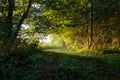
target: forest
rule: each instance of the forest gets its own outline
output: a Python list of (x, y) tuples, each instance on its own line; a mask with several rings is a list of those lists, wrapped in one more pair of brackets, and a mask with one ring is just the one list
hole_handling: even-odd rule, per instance
[(120, 0), (0, 0), (0, 80), (120, 80)]

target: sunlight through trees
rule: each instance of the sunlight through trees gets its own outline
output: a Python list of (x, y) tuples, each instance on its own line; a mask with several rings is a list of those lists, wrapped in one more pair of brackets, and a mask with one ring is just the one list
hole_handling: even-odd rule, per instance
[[(78, 50), (84, 48), (92, 49), (93, 48), (99, 49), (100, 48), (119, 48), (120, 46), (120, 28), (119, 24), (120, 18), (120, 3), (118, 0), (112, 1), (114, 0), (105, 0), (107, 1), (101, 0), (53, 0), (39, 0), (11, 0), (5, 1), (7, 0), (1, 0), (0, 3), (0, 19), (1, 17), (0, 24), (0, 45), (2, 46), (2, 50), (7, 51), (5, 50), (10, 50), (11, 47), (15, 45), (15, 47), (19, 47), (16, 45), (18, 41), (18, 40), (22, 42), (18, 44), (20, 45), (25, 43), (25, 44), (38, 42), (42, 42), (42, 38), (43, 38), (43, 42), (47, 42), (48, 43), (52, 41), (48, 39), (50, 38), (49, 34), (54, 34), (62, 38), (60, 44), (63, 45), (64, 43), (64, 47), (68, 49), (73, 49)], [(45, 37), (41, 36), (44, 35)], [(54, 43), (57, 44), (59, 43)]]

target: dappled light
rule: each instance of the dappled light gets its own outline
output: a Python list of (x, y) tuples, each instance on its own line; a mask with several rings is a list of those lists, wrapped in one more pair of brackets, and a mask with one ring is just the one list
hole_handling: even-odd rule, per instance
[[(14, 76), (14, 79), (29, 79), (27, 78), (34, 79), (40, 79), (44, 80), (49, 79), (55, 80), (60, 79), (65, 80), (63, 79), (71, 80), (75, 79), (88, 80), (94, 80), (92, 79), (99, 80), (105, 79), (110, 80), (115, 80), (120, 79), (119, 76), (120, 76), (119, 72), (120, 62), (120, 56), (116, 55), (100, 55), (90, 54), (89, 56), (87, 55), (80, 55), (85, 53), (82, 53), (78, 55), (62, 53), (58, 52), (48, 51), (39, 52), (34, 51), (34, 54), (32, 53), (27, 54), (27, 53), (22, 54), (18, 55), (10, 55), (7, 59), (7, 60), (4, 65), (1, 61), (0, 66), (1, 66), (0, 71), (0, 79), (6, 78), (7, 79), (13, 78)], [(2, 61), (3, 58), (4, 60), (4, 57), (0, 56)], [(10, 78), (8, 77), (4, 77), (6, 76), (10, 76)], [(12, 71), (14, 73), (9, 73)]]
[(120, 23), (119, 25), (120, 19), (120, 0), (0, 0), (0, 80), (120, 80)]
[(42, 37), (44, 38), (39, 39), (39, 42), (42, 43), (50, 43), (51, 41), (51, 35), (49, 33), (49, 35)]

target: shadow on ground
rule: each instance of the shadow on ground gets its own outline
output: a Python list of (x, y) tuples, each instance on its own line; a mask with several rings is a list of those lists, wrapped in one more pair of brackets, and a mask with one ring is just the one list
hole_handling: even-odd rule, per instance
[(67, 54), (56, 52), (48, 51), (44, 51), (42, 52), (38, 52), (25, 56), (27, 55), (21, 56), (22, 55), (16, 56), (8, 56), (10, 57), (6, 59), (6, 58), (1, 56), (0, 61), (0, 80), (120, 80), (120, 59), (120, 55), (100, 55), (84, 56), (71, 54)]

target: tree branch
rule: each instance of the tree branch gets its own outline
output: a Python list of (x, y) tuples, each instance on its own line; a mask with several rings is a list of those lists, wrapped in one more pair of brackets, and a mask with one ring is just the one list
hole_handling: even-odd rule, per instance
[(28, 3), (27, 9), (23, 14), (16, 27), (16, 29), (14, 33), (12, 38), (12, 42), (14, 42), (17, 37), (19, 32), (21, 28), (21, 26), (25, 19), (27, 17), (32, 4), (32, 0), (29, 0), (29, 5)]
[[(11, 37), (12, 32), (13, 20), (13, 13), (15, 2), (14, 0), (8, 0), (8, 12), (7, 21), (8, 25), (6, 26), (7, 28), (6, 27), (7, 31), (7, 33), (10, 34), (6, 36), (10, 37)], [(10, 35), (11, 36), (9, 36), (9, 35)]]

